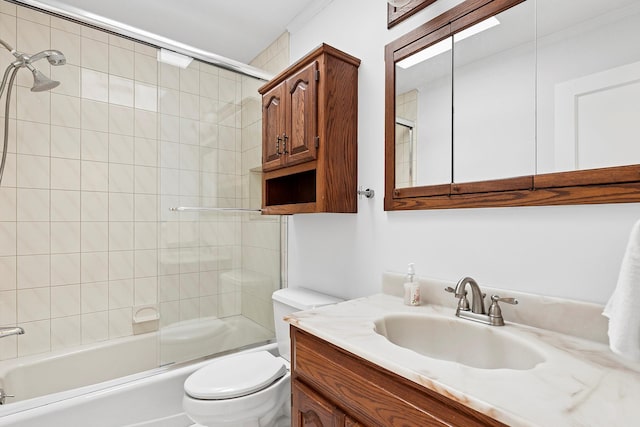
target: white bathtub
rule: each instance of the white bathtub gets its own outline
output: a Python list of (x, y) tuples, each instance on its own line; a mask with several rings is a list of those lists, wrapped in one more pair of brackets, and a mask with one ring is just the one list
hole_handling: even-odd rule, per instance
[[(106, 342), (0, 362), (0, 385), (7, 394), (14, 394), (16, 398), (7, 398), (7, 404), (0, 406), (0, 426), (10, 425), (23, 426), (58, 425), (119, 426), (136, 424), (173, 427), (183, 425), (184, 419), (175, 425), (171, 419), (180, 407), (183, 381), (198, 365), (194, 364), (178, 368), (167, 366), (158, 368), (160, 361), (180, 362), (205, 355), (220, 353), (272, 339), (272, 332), (241, 316), (236, 317), (183, 322), (158, 332), (112, 340)], [(79, 417), (86, 417), (94, 412), (104, 414), (97, 419), (81, 422)], [(52, 425), (50, 417), (55, 412), (61, 423)], [(103, 412), (102, 406), (96, 407), (93, 402), (109, 407), (113, 412)], [(32, 418), (43, 424), (26, 424)], [(150, 419), (156, 424), (143, 424)], [(164, 417), (171, 417), (160, 423)]]
[(158, 344), (156, 332), (142, 335), (129, 337), (76, 347), (71, 350), (57, 351), (0, 362), (0, 386), (7, 393), (17, 397), (5, 399), (7, 404), (97, 383), (153, 369), (158, 367)]
[[(0, 407), (0, 427), (68, 427), (72, 426), (109, 427), (186, 427), (193, 424), (184, 413), (182, 409), (183, 383), (191, 373), (210, 362), (206, 360), (177, 367), (158, 368), (153, 371), (53, 395), (36, 398)], [(266, 350), (275, 352), (277, 344), (271, 344), (244, 351)]]

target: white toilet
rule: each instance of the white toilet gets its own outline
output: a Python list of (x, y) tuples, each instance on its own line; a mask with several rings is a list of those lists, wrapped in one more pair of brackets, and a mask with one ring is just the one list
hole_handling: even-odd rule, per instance
[(195, 422), (195, 426), (216, 427), (279, 427), (290, 426), (290, 378), (289, 365), (290, 355), (289, 324), (282, 320), (285, 315), (298, 311), (311, 309), (316, 307), (337, 303), (340, 299), (301, 288), (287, 288), (276, 291), (272, 294), (276, 335), (280, 358), (266, 351), (249, 352), (215, 360), (190, 375), (184, 383), (183, 410)]

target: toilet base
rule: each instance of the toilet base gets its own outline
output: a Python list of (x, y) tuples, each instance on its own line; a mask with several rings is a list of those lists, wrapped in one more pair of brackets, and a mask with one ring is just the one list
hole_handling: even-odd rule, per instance
[[(290, 427), (291, 425), (291, 418), (288, 414), (286, 415), (282, 415), (280, 416), (272, 422), (268, 424), (263, 425), (257, 424), (254, 425), (257, 427)], [(207, 427), (196, 423), (189, 426), (190, 427)], [(245, 427), (244, 424), (243, 427)]]
[[(286, 415), (282, 415), (274, 421), (271, 425), (265, 426), (263, 427), (290, 427), (291, 425), (291, 420), (290, 416)], [(189, 426), (190, 427), (207, 427), (197, 423)]]

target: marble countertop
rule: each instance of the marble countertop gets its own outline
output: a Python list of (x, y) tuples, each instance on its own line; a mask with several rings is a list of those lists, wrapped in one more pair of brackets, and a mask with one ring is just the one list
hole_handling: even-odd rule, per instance
[(401, 297), (384, 293), (293, 314), (286, 318), (290, 323), (302, 329), (401, 376), (444, 395), (506, 424), (516, 426), (614, 426), (639, 425), (640, 414), (640, 363), (628, 362), (612, 353), (605, 343), (551, 330), (510, 322), (499, 328), (506, 333), (517, 335), (535, 347), (543, 356), (545, 361), (528, 370), (496, 369), (481, 369), (443, 360), (429, 358), (407, 349), (397, 346), (375, 332), (374, 321), (388, 314), (407, 313), (422, 313), (456, 319), (454, 307), (429, 304), (413, 307), (404, 305)]

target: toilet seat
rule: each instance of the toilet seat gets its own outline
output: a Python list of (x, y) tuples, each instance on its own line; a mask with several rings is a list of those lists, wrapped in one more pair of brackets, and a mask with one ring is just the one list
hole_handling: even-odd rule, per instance
[(284, 360), (266, 351), (258, 351), (237, 355), (216, 360), (190, 375), (184, 383), (184, 389), (187, 395), (195, 399), (210, 400), (217, 400), (230, 399), (248, 395), (266, 388), (285, 375), (287, 371)]

